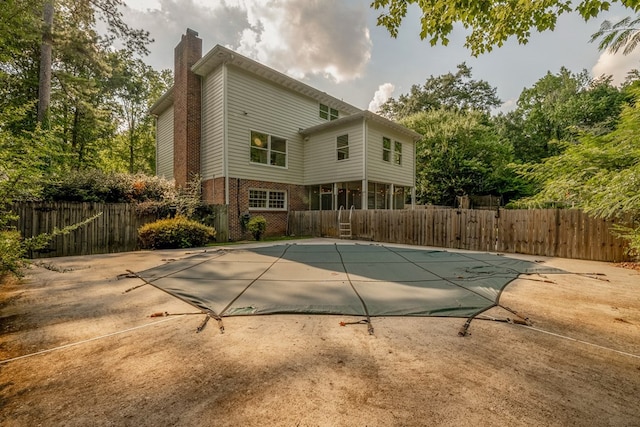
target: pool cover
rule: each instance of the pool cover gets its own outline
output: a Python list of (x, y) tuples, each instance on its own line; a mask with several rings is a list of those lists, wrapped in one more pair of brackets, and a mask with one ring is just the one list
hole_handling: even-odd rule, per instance
[(502, 290), (521, 274), (564, 273), (564, 271), (536, 263), (488, 253), (456, 252), (367, 244), (282, 244), (252, 248), (237, 248), (208, 251), (138, 273), (140, 278), (208, 313), (221, 317), (229, 316), (296, 313), (365, 316), (434, 316), (472, 318), (498, 304)]

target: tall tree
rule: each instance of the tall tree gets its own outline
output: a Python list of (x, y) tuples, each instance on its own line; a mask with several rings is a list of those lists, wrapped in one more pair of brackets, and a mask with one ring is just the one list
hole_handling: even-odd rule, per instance
[(521, 183), (508, 168), (508, 164), (513, 161), (511, 145), (506, 142), (502, 142), (485, 115), (477, 111), (461, 112), (441, 109), (417, 113), (399, 121), (404, 125), (422, 134), (423, 138), (418, 143), (416, 149), (416, 189), (417, 197), (420, 202), (441, 205), (453, 205), (457, 196), (468, 195), (499, 195), (509, 198), (515, 195), (521, 196), (519, 187)]
[(636, 0), (584, 0), (576, 2), (565, 0), (522, 1), (518, 0), (495, 1), (483, 0), (479, 1), (457, 0), (373, 0), (370, 7), (382, 11), (377, 21), (378, 25), (387, 28), (392, 37), (396, 37), (407, 12), (408, 5), (414, 4), (421, 8), (421, 39), (428, 39), (431, 45), (441, 44), (448, 45), (448, 37), (454, 28), (454, 24), (459, 23), (471, 33), (466, 37), (465, 45), (475, 56), (492, 50), (494, 46), (501, 47), (509, 37), (515, 37), (520, 44), (527, 44), (532, 30), (541, 32), (555, 29), (558, 17), (564, 13), (576, 12), (586, 20), (597, 16), (608, 9), (611, 3), (619, 3), (636, 12), (640, 10), (640, 3)]
[(640, 147), (637, 136), (640, 132), (640, 103), (636, 102), (640, 97), (640, 88), (630, 86), (629, 91), (635, 101), (625, 106), (620, 116), (620, 120), (615, 130), (605, 135), (586, 135), (580, 138), (580, 143), (569, 146), (563, 153), (546, 159), (541, 163), (524, 165), (520, 170), (520, 174), (540, 185), (540, 191), (535, 195), (521, 201), (520, 205), (532, 207), (545, 206), (552, 202), (580, 208), (602, 217), (612, 218), (627, 214), (637, 215), (640, 211), (640, 182), (637, 178), (640, 174)]
[(50, 103), (51, 89), (52, 46), (53, 40), (52, 35), (53, 27), (54, 9), (53, 0), (45, 0), (43, 8), (43, 18), (42, 39), (40, 57), (39, 90), (38, 90), (39, 96), (37, 118), (38, 122), (48, 127), (48, 112)]
[(155, 146), (154, 119), (147, 113), (153, 101), (172, 86), (173, 77), (171, 70), (156, 71), (141, 60), (133, 56), (130, 51), (122, 50), (112, 54), (110, 60), (112, 72), (109, 84), (112, 88), (113, 105), (118, 121), (118, 134), (111, 143), (104, 147), (101, 154), (101, 167), (111, 171), (135, 173), (139, 172), (150, 173), (155, 173)]
[(472, 80), (472, 69), (462, 62), (457, 67), (456, 73), (448, 73), (436, 77), (430, 76), (423, 85), (412, 85), (410, 93), (400, 95), (398, 100), (391, 98), (381, 106), (379, 112), (387, 117), (397, 120), (424, 111), (446, 109), (457, 111), (478, 110), (487, 113), (494, 107), (499, 106), (501, 102), (496, 93), (497, 89), (484, 80)]
[(610, 77), (590, 78), (586, 70), (579, 73), (573, 73), (563, 67), (557, 74), (548, 73), (529, 88), (524, 89), (519, 97), (516, 110), (494, 119), (503, 138), (513, 143), (516, 159), (525, 162), (538, 162), (547, 157), (559, 154), (566, 146), (566, 142), (576, 142), (579, 136), (585, 133), (602, 134), (612, 130), (619, 114), (625, 96), (613, 85)]

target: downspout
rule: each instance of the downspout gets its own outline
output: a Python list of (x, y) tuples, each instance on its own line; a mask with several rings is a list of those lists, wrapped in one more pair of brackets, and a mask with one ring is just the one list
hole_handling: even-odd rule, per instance
[(223, 167), (225, 194), (225, 205), (229, 205), (230, 201), (229, 192), (229, 172), (228, 161), (229, 163), (228, 154), (228, 106), (227, 97), (228, 93), (227, 84), (228, 86), (227, 77), (227, 64), (225, 60), (222, 65), (223, 79), (223, 147)]
[(203, 183), (204, 179), (203, 172), (204, 169), (203, 164), (206, 160), (203, 154), (203, 148), (204, 144), (203, 139), (204, 131), (204, 124), (205, 120), (203, 120), (204, 104), (203, 87), (204, 89), (204, 77), (201, 76), (199, 80), (200, 86), (200, 96), (201, 100), (200, 107), (200, 139), (198, 149), (200, 163), (198, 172), (198, 176), (200, 181), (200, 202), (204, 203), (203, 197), (205, 196), (203, 189)]
[(419, 139), (414, 138), (413, 152), (413, 183), (411, 191), (412, 195), (412, 202), (411, 206), (413, 211), (415, 209), (416, 201), (416, 181), (417, 175), (416, 177), (417, 155), (417, 143)]
[(368, 151), (367, 152), (368, 133), (367, 120), (365, 116), (363, 119), (363, 127), (362, 131), (363, 135), (363, 173), (361, 199), (361, 210), (368, 210), (368, 174), (367, 163)]
[(154, 175), (158, 177), (158, 149), (159, 141), (158, 136), (159, 138), (158, 127), (158, 115), (154, 115), (155, 127), (154, 134), (155, 132), (155, 168)]

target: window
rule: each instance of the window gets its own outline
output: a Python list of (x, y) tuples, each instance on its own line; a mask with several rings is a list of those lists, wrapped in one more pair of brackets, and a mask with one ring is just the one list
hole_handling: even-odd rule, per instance
[(389, 199), (390, 185), (388, 184), (369, 182), (368, 185), (368, 209), (389, 209)]
[(394, 146), (394, 163), (398, 165), (401, 165), (402, 159), (402, 143), (395, 141)]
[(391, 139), (386, 137), (383, 137), (383, 161), (388, 162), (392, 161), (391, 160)]
[(249, 189), (249, 209), (252, 210), (256, 209), (267, 210), (286, 210), (286, 191)]
[(344, 160), (349, 158), (349, 148), (348, 135), (342, 135), (337, 137), (337, 159), (340, 160)]
[(329, 107), (328, 106), (323, 104), (319, 104), (319, 117), (326, 120), (337, 120), (339, 115), (338, 110)]
[(252, 131), (251, 134), (251, 144), (250, 161), (256, 163), (260, 163), (274, 166), (285, 167), (287, 166), (287, 142), (285, 139), (258, 132)]
[[(383, 161), (387, 162), (391, 162), (392, 156), (392, 143), (391, 139), (387, 137), (383, 137)], [(402, 159), (402, 143), (394, 140), (393, 151), (393, 163), (397, 165), (401, 165)]]

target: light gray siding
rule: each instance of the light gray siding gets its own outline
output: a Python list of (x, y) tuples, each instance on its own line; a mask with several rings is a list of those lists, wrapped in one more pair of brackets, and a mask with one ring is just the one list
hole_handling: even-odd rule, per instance
[[(305, 175), (304, 184), (309, 185), (358, 180), (362, 180), (364, 175), (363, 164), (363, 126), (361, 120), (312, 135), (304, 142), (305, 150), (304, 164), (305, 168)], [(337, 160), (337, 137), (346, 133), (349, 137), (349, 159)]]
[(174, 150), (173, 143), (173, 126), (174, 128), (173, 105), (161, 113), (157, 118), (157, 142), (156, 165), (156, 175), (169, 179), (173, 179), (173, 154)]
[[(319, 103), (310, 98), (277, 85), (233, 66), (229, 65), (227, 69), (227, 103), (228, 173), (230, 177), (296, 184), (302, 184), (304, 173), (304, 144), (299, 130), (326, 122), (319, 118)], [(250, 134), (252, 130), (287, 139), (287, 167), (283, 168), (254, 163), (250, 162)]]
[[(377, 126), (375, 124), (368, 127), (367, 136), (367, 179), (371, 182), (392, 183), (396, 185), (410, 186), (414, 186), (415, 153), (413, 141), (408, 137)], [(389, 137), (392, 140), (391, 161), (387, 162), (383, 160), (383, 136)], [(402, 158), (401, 165), (398, 165), (393, 162), (393, 145), (396, 140), (402, 143)]]
[(206, 180), (224, 175), (224, 145), (223, 141), (224, 135), (224, 106), (223, 102), (224, 90), (223, 68), (219, 67), (202, 79), (202, 123), (201, 146), (201, 178)]

